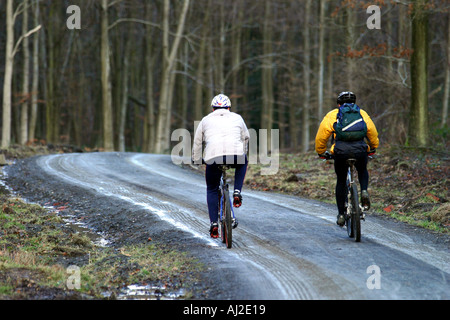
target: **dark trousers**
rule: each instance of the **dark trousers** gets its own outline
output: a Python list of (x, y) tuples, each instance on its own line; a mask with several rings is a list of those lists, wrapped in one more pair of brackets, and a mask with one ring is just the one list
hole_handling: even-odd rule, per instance
[(226, 164), (235, 169), (234, 190), (238, 190), (241, 191), (243, 186), (248, 164), (248, 160), (245, 154), (242, 156), (224, 156), (207, 162), (205, 177), (206, 175), (207, 193), (207, 198), (208, 210), (211, 222), (218, 222), (219, 193), (220, 181), (222, 171), (218, 168), (218, 164)]
[[(346, 160), (351, 157), (347, 155), (335, 155), (334, 166), (337, 177), (336, 190), (336, 200), (339, 214), (345, 214), (345, 204), (348, 200), (347, 197), (348, 193), (346, 181), (347, 177), (348, 167)], [(358, 178), (360, 185), (361, 190), (367, 190), (368, 186), (369, 178), (368, 170), (367, 169), (368, 157), (366, 152), (362, 153), (357, 153), (352, 155), (351, 158), (357, 159), (355, 166), (357, 170), (358, 174)]]

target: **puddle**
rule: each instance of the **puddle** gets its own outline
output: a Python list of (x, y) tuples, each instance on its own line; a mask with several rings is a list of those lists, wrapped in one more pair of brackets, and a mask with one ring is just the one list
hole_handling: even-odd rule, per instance
[(50, 205), (44, 205), (43, 207), (49, 211), (56, 212), (57, 215), (62, 218), (66, 226), (72, 230), (73, 232), (81, 234), (87, 236), (95, 246), (106, 247), (111, 243), (104, 238), (102, 234), (93, 230), (84, 223), (80, 221), (73, 215), (64, 213), (64, 211), (67, 207), (66, 206)]
[(110, 243), (109, 241), (104, 238), (101, 234), (94, 231), (85, 225), (84, 223), (76, 221), (72, 218), (69, 216), (61, 216), (64, 220), (65, 221), (65, 225), (67, 226), (75, 232), (77, 232), (86, 236), (92, 241), (94, 245), (102, 247), (107, 247)]
[[(167, 291), (167, 288), (165, 286), (143, 285), (138, 285), (135, 284), (124, 287), (117, 297), (118, 300), (173, 300), (182, 299), (186, 294), (185, 290), (182, 288), (175, 291)], [(111, 295), (108, 293), (104, 293), (105, 298)]]
[(11, 190), (6, 184), (3, 179), (4, 179), (8, 176), (7, 175), (0, 166), (0, 194), (10, 195), (12, 193)]
[(3, 181), (0, 180), (0, 194), (8, 195), (10, 194), (10, 190), (8, 188), (3, 182)]

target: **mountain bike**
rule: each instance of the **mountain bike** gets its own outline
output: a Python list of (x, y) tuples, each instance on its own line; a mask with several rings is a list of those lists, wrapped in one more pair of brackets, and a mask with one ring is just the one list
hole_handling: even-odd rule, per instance
[[(359, 201), (358, 188), (353, 177), (357, 176), (357, 171), (355, 165), (357, 160), (353, 158), (348, 158), (347, 162), (349, 166), (347, 174), (347, 190), (348, 192), (345, 217), (345, 224), (347, 231), (348, 236), (351, 238), (355, 238), (356, 243), (361, 241), (361, 220), (365, 220), (364, 208), (360, 205)], [(327, 152), (325, 154), (327, 160), (334, 159), (334, 155)]]
[(356, 159), (351, 158), (347, 160), (349, 166), (347, 176), (347, 184), (348, 196), (347, 211), (345, 215), (345, 223), (347, 230), (348, 236), (355, 239), (356, 242), (360, 242), (361, 238), (361, 220), (365, 219), (362, 206), (359, 203), (358, 190), (357, 185), (354, 180), (354, 176), (356, 175), (356, 169), (355, 167)]
[(219, 194), (219, 225), (222, 242), (226, 244), (227, 248), (232, 248), (232, 229), (237, 227), (237, 222), (233, 208), (231, 204), (231, 199), (229, 193), (229, 186), (227, 182), (227, 172), (230, 168), (230, 166), (224, 165), (218, 165), (219, 168), (222, 172), (222, 176), (220, 181)]

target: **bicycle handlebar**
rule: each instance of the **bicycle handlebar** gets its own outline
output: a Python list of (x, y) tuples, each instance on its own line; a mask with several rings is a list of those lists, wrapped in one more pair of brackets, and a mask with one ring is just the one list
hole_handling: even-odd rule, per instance
[[(326, 153), (320, 154), (318, 156), (325, 161), (327, 160), (331, 160), (335, 159), (335, 158), (334, 154), (332, 154), (328, 151), (324, 152)], [(373, 149), (367, 152), (369, 161), (370, 160), (373, 159), (376, 151), (377, 150)]]
[(334, 159), (334, 155), (332, 154), (328, 151), (324, 152), (326, 153), (320, 154), (318, 155), (320, 159), (327, 160), (329, 160)]

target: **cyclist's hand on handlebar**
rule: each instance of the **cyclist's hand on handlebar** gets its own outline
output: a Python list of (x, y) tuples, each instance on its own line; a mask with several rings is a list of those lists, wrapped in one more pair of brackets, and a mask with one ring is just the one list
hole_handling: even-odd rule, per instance
[(331, 154), (327, 151), (325, 153), (319, 154), (318, 153), (319, 158), (326, 160), (328, 160), (332, 158)]

